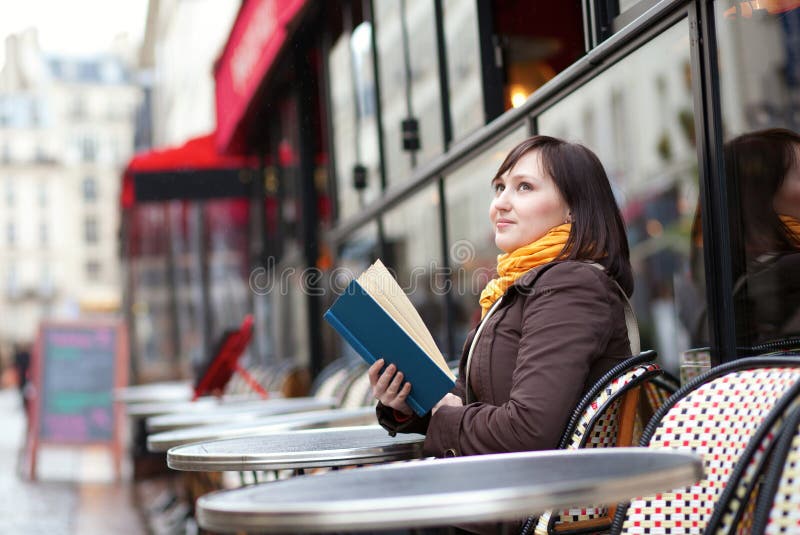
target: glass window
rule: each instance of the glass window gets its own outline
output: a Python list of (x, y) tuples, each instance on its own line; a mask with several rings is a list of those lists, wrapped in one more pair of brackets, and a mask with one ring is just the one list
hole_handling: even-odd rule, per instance
[(14, 183), (13, 179), (9, 178), (5, 180), (5, 202), (8, 207), (13, 207), (15, 200), (15, 192)]
[(719, 81), (724, 139), (723, 149), (726, 181), (738, 187), (738, 208), (736, 215), (741, 233), (733, 242), (741, 244), (741, 250), (733, 253), (744, 262), (734, 262), (734, 307), (737, 330), (737, 347), (751, 349), (751, 353), (762, 353), (785, 347), (800, 347), (800, 45), (800, 1), (784, 2), (716, 2), (715, 6), (720, 68)]
[(679, 354), (691, 347), (708, 345), (704, 289), (704, 269), (699, 226), (697, 162), (693, 128), (693, 104), (690, 75), (690, 52), (688, 22), (682, 21), (623, 59), (542, 114), (538, 119), (539, 133), (554, 135), (583, 143), (596, 152), (606, 169), (627, 227), (635, 285), (633, 299), (642, 337), (642, 347), (656, 349), (665, 368), (677, 372)]
[[(338, 181), (338, 198), (339, 218), (343, 220), (356, 215), (363, 205), (376, 199), (381, 191), (375, 108), (375, 86), (372, 66), (371, 27), (370, 23), (362, 23), (350, 34), (343, 34), (333, 46), (329, 55), (329, 61), (331, 82), (332, 118), (335, 134), (333, 138)], [(363, 179), (357, 186), (356, 176), (360, 173)]]
[(86, 201), (93, 201), (97, 199), (97, 180), (93, 177), (85, 177), (82, 182), (82, 187), (83, 199)]
[(506, 110), (521, 105), (525, 99), (557, 74), (575, 62), (585, 51), (581, 2), (492, 2), (492, 28), (495, 50), (495, 66), (500, 67), (502, 74), (498, 82), (503, 84), (503, 106)]
[(447, 359), (451, 358), (447, 353), (447, 336), (444, 312), (445, 274), (441, 260), (440, 205), (437, 183), (428, 186), (398, 207), (391, 210), (384, 215), (384, 232), (386, 248), (386, 257), (382, 259), (384, 263), (396, 276), (398, 282), (414, 305), (432, 334), (438, 346)]
[(447, 57), (450, 107), (454, 141), (458, 140), (485, 123), (485, 116), (483, 106), (483, 94), (479, 32), (478, 23), (478, 3), (459, 0), (444, 0), (443, 5), (443, 17)]
[(93, 281), (98, 281), (100, 277), (101, 271), (101, 265), (99, 261), (95, 260), (88, 260), (85, 265), (86, 276), (88, 280)]
[(16, 228), (14, 222), (9, 222), (6, 226), (6, 235), (7, 243), (10, 247), (15, 245), (17, 236), (16, 235)]
[(49, 228), (47, 223), (42, 222), (39, 226), (39, 237), (40, 245), (45, 246), (49, 245)]
[[(381, 257), (377, 223), (373, 221), (365, 225), (351, 235), (339, 248), (335, 268), (325, 273), (322, 285), (326, 290), (322, 308), (326, 310), (345, 290), (350, 281), (356, 278), (364, 271), (377, 259)], [(357, 358), (357, 353), (327, 323), (323, 322), (326, 326), (323, 330), (323, 346), (326, 351), (325, 358), (327, 362), (342, 356)]]
[(248, 241), (249, 219), (249, 202), (243, 199), (206, 201), (203, 206), (204, 216), (207, 226), (207, 257), (209, 293), (211, 302), (213, 340), (217, 340), (226, 329), (238, 327), (250, 308), (248, 281), (249, 277)]
[(468, 333), (477, 323), (480, 318), (479, 296), (485, 285), (495, 274), (497, 255), (501, 253), (495, 244), (492, 227), (489, 218), (489, 205), (493, 197), (490, 182), (509, 150), (527, 137), (527, 126), (522, 126), (451, 175), (447, 177), (445, 184), (448, 224), (448, 241), (450, 266), (453, 271), (452, 284), (452, 300), (455, 350), (460, 351)]
[(43, 182), (39, 184), (38, 191), (38, 200), (39, 206), (43, 208), (47, 206), (48, 201), (47, 184)]
[[(404, 182), (410, 178), (412, 168), (438, 155), (443, 151), (442, 123), (435, 27), (433, 3), (428, 0), (406, 0), (399, 2), (374, 2), (380, 77), (383, 126), (385, 138), (385, 152), (388, 184)], [(404, 150), (403, 120), (415, 119), (418, 126), (419, 150)]]
[(87, 216), (84, 221), (84, 238), (87, 243), (93, 244), (98, 242), (99, 238), (98, 226), (97, 219), (93, 216)]

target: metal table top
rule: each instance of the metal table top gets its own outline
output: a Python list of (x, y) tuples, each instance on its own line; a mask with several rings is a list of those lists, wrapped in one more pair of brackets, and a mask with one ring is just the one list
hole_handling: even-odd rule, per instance
[(490, 455), (377, 466), (288, 479), (208, 494), (199, 498), (196, 507), (197, 520), (202, 528), (216, 532), (256, 531), (261, 532), (309, 532), (352, 531), (447, 525), (468, 522), (496, 522), (520, 519), (550, 509), (590, 503), (615, 503), (639, 496), (686, 486), (699, 480), (704, 475), (700, 458), (688, 453), (640, 448), (610, 448), (606, 449), (566, 450)]
[(149, 436), (147, 440), (148, 450), (155, 452), (164, 452), (173, 447), (196, 442), (201, 442), (220, 439), (259, 435), (264, 433), (290, 430), (366, 424), (373, 424), (377, 423), (374, 407), (361, 407), (353, 409), (334, 409), (264, 417), (248, 422), (203, 426), (154, 434)]
[[(129, 404), (125, 407), (128, 416), (136, 418), (147, 418), (166, 414), (189, 413), (199, 413), (210, 408), (233, 406), (240, 408), (251, 406), (256, 406), (265, 400), (253, 394), (225, 396), (221, 398), (210, 396), (205, 396), (193, 401), (165, 401)], [(282, 399), (278, 396), (271, 395), (270, 399)]]
[(299, 469), (376, 463), (421, 458), (424, 436), (416, 434), (399, 434), (395, 437), (389, 436), (386, 430), (377, 425), (369, 426), (303, 430), (271, 433), (252, 437), (245, 437), (192, 444), (176, 447), (168, 450), (167, 463), (170, 468), (189, 471), (237, 471)]
[(169, 401), (190, 401), (193, 395), (193, 389), (191, 383), (187, 381), (173, 381), (169, 382), (159, 382), (128, 386), (115, 389), (113, 394), (114, 400), (126, 403), (135, 403)]
[(329, 398), (301, 397), (303, 398), (287, 398), (271, 399), (248, 403), (245, 407), (238, 404), (229, 404), (221, 405), (198, 412), (170, 414), (165, 414), (152, 417), (147, 419), (147, 428), (149, 432), (159, 432), (215, 424), (251, 421), (260, 417), (333, 408), (336, 404), (336, 400)]

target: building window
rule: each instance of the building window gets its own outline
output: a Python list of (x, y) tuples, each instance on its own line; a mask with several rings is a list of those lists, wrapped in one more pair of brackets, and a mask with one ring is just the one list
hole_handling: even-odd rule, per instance
[(95, 177), (87, 177), (83, 179), (82, 185), (83, 197), (85, 201), (93, 201), (97, 199), (97, 183)]
[(6, 180), (5, 195), (5, 200), (7, 207), (13, 207), (15, 200), (15, 194), (13, 181), (10, 179)]
[(92, 244), (99, 242), (98, 227), (96, 217), (91, 216), (85, 218), (84, 225), (84, 237), (86, 242)]
[(16, 228), (14, 222), (8, 222), (6, 228), (6, 233), (7, 243), (9, 247), (15, 246), (16, 240)]
[(39, 230), (39, 237), (40, 245), (45, 246), (49, 245), (49, 228), (47, 223), (40, 223)]
[(40, 183), (38, 190), (38, 200), (39, 206), (43, 208), (47, 206), (48, 201), (48, 197), (46, 184)]
[(99, 261), (95, 260), (90, 260), (85, 263), (86, 277), (90, 280), (95, 281), (99, 279), (101, 272), (101, 265)]
[(82, 160), (87, 162), (91, 162), (95, 161), (97, 153), (97, 143), (95, 139), (89, 136), (86, 136), (80, 139), (80, 149)]

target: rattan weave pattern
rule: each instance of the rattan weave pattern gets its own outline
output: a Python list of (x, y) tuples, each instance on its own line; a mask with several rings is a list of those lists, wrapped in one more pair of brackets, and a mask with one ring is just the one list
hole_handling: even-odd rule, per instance
[(722, 535), (733, 534), (748, 534), (752, 532), (753, 515), (756, 501), (765, 472), (770, 464), (774, 447), (788, 416), (800, 407), (800, 381), (791, 387), (765, 418), (740, 458), (731, 476), (730, 481), (720, 497), (707, 527), (707, 533)]
[[(640, 365), (612, 380), (596, 397), (582, 414), (575, 428), (570, 441), (566, 449), (609, 447), (615, 446), (618, 433), (618, 414), (621, 403), (620, 393), (629, 385), (640, 380), (645, 376), (660, 372), (660, 367), (654, 363)], [(566, 522), (575, 522), (593, 519), (607, 514), (607, 506), (586, 506), (562, 510), (553, 517), (553, 512), (549, 511), (539, 517), (534, 533), (539, 535), (548, 534), (548, 526), (556, 525)], [(653, 400), (659, 400), (662, 396), (655, 396)], [(641, 430), (641, 424), (637, 427)]]
[[(768, 474), (764, 487), (764, 496), (759, 497), (758, 510), (768, 504), (767, 500), (771, 499), (767, 523), (764, 527), (764, 535), (771, 535), (795, 533), (800, 532), (800, 413), (795, 412), (788, 420), (780, 439), (781, 444), (776, 447), (775, 464), (776, 472)], [(758, 517), (760, 511), (756, 512), (755, 529), (760, 529), (762, 523)], [(778, 481), (770, 481), (774, 477)]]
[(674, 404), (661, 420), (649, 442), (650, 448), (670, 448), (695, 452), (703, 456), (706, 476), (702, 481), (688, 488), (633, 500), (627, 509), (622, 531), (627, 534), (703, 534), (718, 497), (724, 488), (736, 462), (764, 417), (790, 386), (800, 379), (800, 368), (783, 368), (771, 367), (734, 371), (699, 386)]

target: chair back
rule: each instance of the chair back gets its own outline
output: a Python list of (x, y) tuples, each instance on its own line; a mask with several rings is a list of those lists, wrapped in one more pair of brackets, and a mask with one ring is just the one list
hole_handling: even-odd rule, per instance
[(787, 419), (779, 437), (755, 507), (752, 533), (758, 535), (764, 534), (768, 535), (797, 532), (800, 525), (800, 409), (795, 409)]
[(784, 395), (764, 419), (747, 446), (736, 465), (707, 525), (706, 533), (723, 535), (730, 534), (752, 534), (756, 499), (759, 495), (765, 471), (773, 460), (771, 456), (778, 438), (784, 427), (787, 417), (800, 407), (800, 381), (798, 381)]
[[(647, 351), (622, 362), (610, 370), (588, 391), (577, 405), (563, 433), (558, 449), (571, 449), (623, 446), (635, 443), (643, 427), (642, 418), (650, 416), (661, 404), (657, 401), (665, 399), (674, 391), (661, 391), (662, 386), (654, 386), (652, 382), (664, 373), (654, 361), (658, 355), (653, 351)], [(549, 511), (540, 516), (537, 522), (534, 517), (529, 518), (521, 533), (528, 534), (535, 523), (535, 534), (583, 532), (588, 529), (607, 529), (611, 522), (608, 508), (604, 506), (582, 506), (556, 511)], [(642, 396), (641, 391), (650, 387), (654, 394)], [(655, 401), (660, 404), (651, 408), (650, 401)]]
[(641, 534), (658, 533), (682, 534), (703, 532), (736, 464), (757, 430), (771, 410), (800, 378), (800, 359), (793, 357), (753, 357), (718, 366), (697, 378), (680, 390), (655, 414), (643, 433), (641, 445), (653, 448), (671, 448), (699, 454), (703, 457), (706, 477), (690, 487), (636, 499), (617, 508), (611, 533)]

